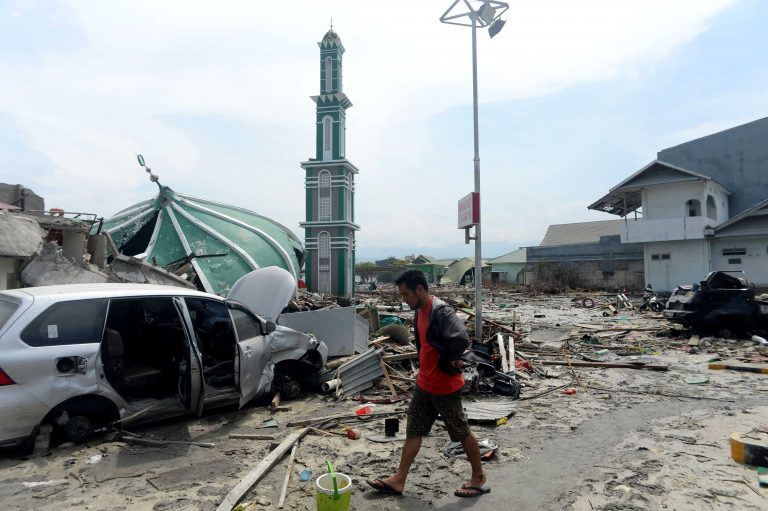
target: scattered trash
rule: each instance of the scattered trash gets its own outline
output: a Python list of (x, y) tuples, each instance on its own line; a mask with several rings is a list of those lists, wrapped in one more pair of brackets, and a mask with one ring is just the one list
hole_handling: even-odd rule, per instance
[(768, 468), (764, 467), (758, 467), (757, 469), (758, 481), (760, 487), (768, 487)]
[(395, 418), (388, 418), (384, 420), (385, 436), (394, 437), (399, 430), (399, 419)]
[(695, 375), (693, 376), (689, 376), (684, 379), (685, 383), (690, 384), (696, 385), (699, 384), (705, 384), (709, 382), (709, 377), (705, 375)]
[[(481, 459), (486, 461), (492, 458), (498, 448), (498, 444), (489, 438), (485, 438), (477, 442), (480, 449), (480, 455)], [(444, 448), (443, 453), (447, 456), (466, 460), (467, 458), (462, 445), (461, 442), (453, 442)]]
[(359, 417), (363, 416), (367, 416), (373, 413), (373, 410), (371, 405), (365, 405), (360, 407), (355, 411), (355, 415)]
[(103, 455), (101, 454), (96, 454), (91, 456), (87, 459), (86, 463), (91, 465), (96, 464), (97, 464), (103, 459)]
[(486, 399), (473, 402), (463, 401), (463, 408), (468, 420), (471, 422), (483, 423), (484, 422), (496, 423), (500, 418), (507, 418), (511, 416), (515, 413), (517, 406), (516, 401), (506, 399), (492, 400), (484, 400)]
[(278, 427), (278, 423), (276, 419), (272, 418), (265, 421), (260, 425), (255, 427), (257, 428), (255, 429), (268, 428), (276, 428)]
[(561, 393), (565, 395), (573, 395), (577, 394), (577, 389), (573, 388), (566, 388), (562, 390)]
[(730, 440), (731, 456), (737, 462), (758, 467), (765, 466), (768, 462), (768, 433), (753, 430), (746, 433), (735, 432), (731, 434)]
[(305, 482), (309, 480), (311, 478), (312, 472), (306, 468), (305, 468), (300, 471), (299, 475), (299, 479), (301, 482)]
[(22, 482), (23, 487), (31, 489), (33, 488), (55, 486), (68, 484), (68, 481), (64, 479), (59, 480), (38, 481), (32, 482)]
[(316, 479), (316, 507), (317, 511), (345, 511), (349, 510), (350, 506), (351, 495), (353, 487), (352, 480), (348, 475), (340, 473), (334, 471), (332, 465), (328, 462), (329, 473), (324, 474)]

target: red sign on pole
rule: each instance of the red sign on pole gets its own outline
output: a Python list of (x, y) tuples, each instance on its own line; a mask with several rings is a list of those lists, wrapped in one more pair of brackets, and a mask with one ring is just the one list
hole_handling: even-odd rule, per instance
[(458, 228), (461, 229), (480, 223), (480, 196), (478, 192), (472, 192), (458, 201)]

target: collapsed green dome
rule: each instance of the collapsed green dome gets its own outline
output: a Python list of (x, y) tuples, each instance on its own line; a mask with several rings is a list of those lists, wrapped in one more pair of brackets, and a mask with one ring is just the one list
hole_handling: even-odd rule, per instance
[(213, 201), (180, 194), (165, 186), (159, 186), (159, 196), (124, 209), (105, 222), (101, 228), (110, 234), (120, 253), (141, 258), (147, 262), (176, 272), (188, 262), (197, 274), (196, 285), (205, 291), (226, 296), (231, 286), (242, 276), (259, 267), (278, 266), (288, 271), (298, 280), (305, 253), (301, 242), (289, 229), (270, 219), (246, 209)]

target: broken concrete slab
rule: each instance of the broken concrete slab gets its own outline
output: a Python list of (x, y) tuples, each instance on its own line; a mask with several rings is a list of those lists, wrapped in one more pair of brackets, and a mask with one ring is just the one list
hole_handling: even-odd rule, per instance
[(109, 265), (112, 275), (111, 280), (116, 280), (119, 282), (148, 284), (167, 285), (195, 289), (194, 284), (160, 267), (152, 265), (138, 258), (126, 256), (118, 254)]
[(108, 281), (109, 275), (101, 271), (95, 266), (86, 263), (78, 264), (63, 256), (60, 248), (56, 243), (48, 242), (43, 247), (39, 254), (32, 259), (24, 268), (21, 273), (21, 279), (24, 284), (31, 287), (39, 286), (73, 284), (104, 283)]
[(538, 329), (532, 329), (527, 337), (527, 341), (539, 344), (551, 342), (552, 343), (558, 343), (570, 338), (571, 328), (540, 328)]
[(0, 256), (21, 257), (21, 258), (30, 257), (38, 252), (42, 247), (45, 234), (38, 224), (34, 219), (19, 215), (13, 214), (7, 211), (0, 210)]

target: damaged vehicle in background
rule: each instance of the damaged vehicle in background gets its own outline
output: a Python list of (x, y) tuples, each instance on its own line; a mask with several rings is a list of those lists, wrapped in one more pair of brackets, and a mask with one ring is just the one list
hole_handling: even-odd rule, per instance
[(279, 392), (287, 399), (296, 398), (302, 389), (316, 385), (327, 357), (327, 347), (314, 336), (276, 325), (277, 318), (295, 293), (296, 281), (288, 272), (275, 266), (252, 271), (236, 282), (226, 299), (199, 291), (175, 287), (140, 284), (93, 284), (35, 287), (0, 292), (0, 447), (22, 443), (31, 448), (42, 424), (53, 427), (53, 442), (82, 441), (96, 430), (117, 423), (143, 422), (238, 403), (241, 407), (250, 400)]
[(754, 285), (749, 283), (743, 271), (717, 271), (709, 273), (705, 279), (698, 284), (677, 286), (667, 303), (667, 309), (664, 313), (666, 319), (699, 330), (717, 332), (723, 330), (734, 332), (747, 332), (751, 330), (768, 328), (768, 301), (756, 299)]

